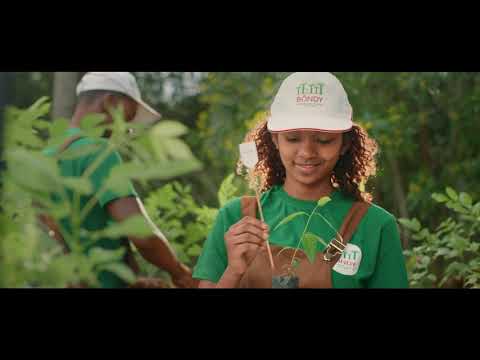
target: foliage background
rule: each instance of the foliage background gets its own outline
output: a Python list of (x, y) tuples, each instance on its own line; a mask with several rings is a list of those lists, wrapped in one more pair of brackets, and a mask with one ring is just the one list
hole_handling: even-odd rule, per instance
[[(479, 199), (480, 185), (480, 143), (476, 140), (480, 129), (480, 72), (337, 72), (336, 76), (341, 80), (348, 93), (354, 109), (355, 120), (364, 126), (380, 145), (378, 175), (366, 185), (374, 194), (376, 203), (403, 219), (402, 232), (412, 287), (477, 286), (479, 281), (467, 274), (475, 274), (478, 268), (469, 259), (478, 255), (478, 217), (475, 206)], [(184, 261), (194, 264), (215, 211), (220, 205), (218, 193), (222, 182), (234, 171), (238, 153), (237, 146), (246, 132), (266, 111), (279, 84), (289, 73), (250, 72), (216, 73), (143, 72), (136, 74), (147, 100), (168, 119), (178, 120), (190, 130), (184, 139), (194, 154), (204, 165), (203, 170), (166, 181), (152, 181), (139, 187), (149, 211), (159, 225), (168, 235)], [(53, 93), (53, 73), (16, 73), (12, 76), (15, 90), (10, 103), (19, 107), (29, 106), (41, 96)], [(438, 202), (439, 193), (453, 201), (459, 201), (461, 192), (466, 213), (462, 213), (447, 201)], [(231, 196), (246, 191), (240, 178), (230, 178)], [(438, 241), (428, 241), (426, 236), (417, 234), (427, 228), (430, 234), (436, 234), (439, 229), (447, 232), (438, 234)], [(466, 264), (467, 269), (458, 269), (452, 272), (451, 263)], [(151, 274), (162, 274), (144, 264), (144, 272)], [(449, 220), (457, 225), (442, 228)], [(458, 199), (450, 197), (454, 190)], [(445, 191), (447, 187), (451, 188), (450, 195)]]

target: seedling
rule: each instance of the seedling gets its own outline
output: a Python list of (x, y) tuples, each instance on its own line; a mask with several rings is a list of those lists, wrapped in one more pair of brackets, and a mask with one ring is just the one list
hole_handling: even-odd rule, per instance
[(322, 198), (317, 202), (316, 206), (310, 214), (306, 212), (299, 212), (291, 214), (286, 217), (275, 227), (274, 231), (294, 220), (298, 217), (304, 216), (308, 217), (307, 223), (299, 240), (296, 248), (286, 247), (277, 254), (277, 257), (284, 251), (288, 249), (294, 250), (290, 263), (286, 265), (282, 270), (285, 271), (279, 276), (275, 276), (272, 280), (272, 286), (279, 288), (298, 288), (299, 280), (295, 272), (300, 263), (300, 259), (297, 256), (301, 244), (303, 244), (303, 248), (309, 262), (314, 264), (317, 252), (317, 243), (319, 242), (328, 248), (328, 244), (319, 236), (309, 231), (309, 226), (314, 216), (320, 217), (330, 228), (334, 230), (340, 240), (343, 242), (342, 237), (326, 218), (321, 214), (316, 211), (325, 206), (332, 199), (327, 196)]

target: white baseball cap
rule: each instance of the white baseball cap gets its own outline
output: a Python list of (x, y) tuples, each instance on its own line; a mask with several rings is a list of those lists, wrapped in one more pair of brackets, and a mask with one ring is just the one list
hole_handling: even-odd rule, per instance
[(299, 72), (291, 75), (284, 80), (272, 104), (270, 117), (268, 121), (268, 129), (272, 132), (283, 132), (297, 130), (310, 130), (330, 132), (347, 132), (353, 127), (352, 117), (353, 113), (347, 94), (339, 80), (329, 72)]
[(108, 90), (118, 92), (128, 96), (134, 100), (139, 104), (135, 118), (132, 120), (133, 122), (152, 123), (156, 122), (161, 118), (160, 114), (142, 100), (141, 94), (135, 77), (130, 72), (87, 72), (78, 85), (76, 90), (77, 96), (84, 92), (95, 90)]

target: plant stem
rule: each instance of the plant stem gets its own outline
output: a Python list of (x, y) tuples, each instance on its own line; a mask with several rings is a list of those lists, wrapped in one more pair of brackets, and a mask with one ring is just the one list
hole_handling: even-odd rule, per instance
[[(255, 188), (256, 193), (256, 197), (260, 214), (262, 222), (266, 223), (265, 222), (265, 219), (264, 219), (262, 207), (260, 201), (260, 197), (257, 185)], [(271, 266), (272, 270), (275, 270), (275, 266), (274, 264), (273, 257), (269, 243), (268, 238), (266, 241), (267, 249)]]
[(100, 190), (95, 194), (90, 199), (85, 206), (81, 211), (80, 216), (80, 223), (82, 223), (86, 218), (90, 212), (97, 203), (98, 202), (98, 198), (96, 197), (100, 197), (106, 190), (106, 185), (104, 184)]
[(80, 239), (80, 230), (81, 226), (80, 217), (80, 195), (78, 191), (75, 191), (73, 197), (72, 219), (72, 227), (73, 237), (77, 239)]
[[(78, 191), (74, 191), (73, 198), (72, 218), (71, 216), (73, 237), (79, 239), (81, 226), (83, 220), (82, 211), (80, 208), (80, 194)], [(107, 147), (93, 163), (93, 164), (88, 167), (81, 177), (88, 179), (97, 169), (101, 164), (111, 153), (116, 147), (110, 142)]]
[(309, 217), (305, 228), (297, 246), (292, 257), (291, 266), (293, 266), (294, 261), (296, 257), (296, 255), (299, 249), (301, 243), (307, 231), (311, 220), (313, 216), (319, 205), (317, 203), (317, 205), (312, 212)]
[(93, 164), (89, 166), (82, 176), (82, 177), (87, 179), (94, 173), (104, 160), (106, 160), (109, 155), (115, 150), (115, 145), (114, 145), (110, 142), (107, 147), (94, 162)]
[[(82, 176), (83, 178), (88, 179), (97, 169), (106, 158), (115, 150), (115, 145), (110, 142), (107, 147), (94, 162), (93, 164), (89, 166)], [(78, 225), (80, 225), (85, 219), (88, 214), (98, 201), (96, 198), (106, 190), (105, 183), (98, 192), (92, 196), (84, 208), (80, 210), (79, 206), (73, 210), (79, 212), (78, 217)], [(74, 214), (77, 215), (77, 213)]]

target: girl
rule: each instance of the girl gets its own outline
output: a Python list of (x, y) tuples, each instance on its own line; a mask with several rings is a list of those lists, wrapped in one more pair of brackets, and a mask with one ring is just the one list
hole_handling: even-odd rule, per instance
[[(200, 288), (272, 287), (272, 277), (282, 271), (280, 258), (289, 252), (284, 249), (303, 247), (301, 239), (306, 230), (319, 238), (315, 261), (310, 263), (301, 250), (292, 252), (299, 255), (300, 265), (297, 272), (299, 279), (298, 286), (312, 288), (404, 288), (408, 286), (407, 276), (396, 219), (389, 212), (371, 203), (372, 195), (361, 190), (369, 177), (375, 174), (377, 145), (360, 126), (352, 122), (352, 109), (345, 91), (338, 79), (329, 73), (296, 73), (289, 76), (282, 84), (272, 105), (269, 118), (248, 134), (246, 141), (256, 141), (259, 161), (251, 175), (261, 179), (261, 204), (265, 222), (258, 220), (255, 215), (247, 216), (245, 199), (235, 199), (220, 210), (215, 224), (206, 242), (193, 276), (200, 281)], [(276, 229), (282, 220), (294, 213), (312, 214), (314, 210), (321, 216), (299, 216)], [(322, 207), (318, 207), (319, 200), (327, 196), (331, 200)], [(266, 256), (271, 251), (274, 255)]]

